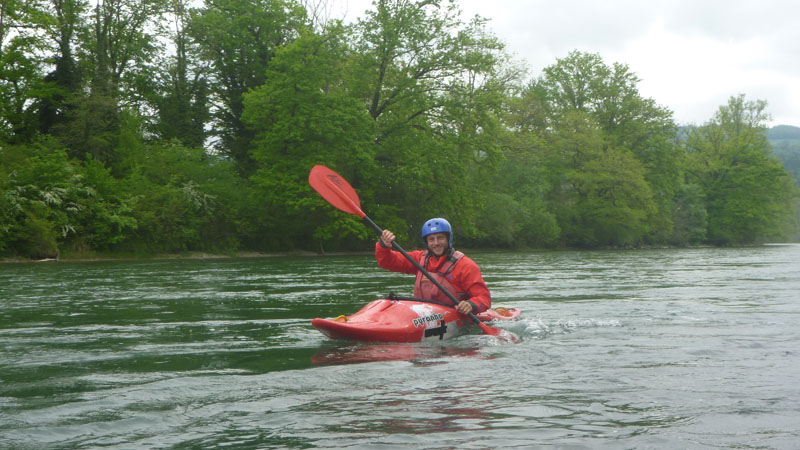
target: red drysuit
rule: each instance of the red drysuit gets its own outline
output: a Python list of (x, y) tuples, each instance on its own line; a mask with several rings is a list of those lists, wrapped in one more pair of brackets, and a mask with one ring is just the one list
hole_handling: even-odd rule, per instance
[[(481, 275), (480, 269), (474, 261), (456, 251), (454, 256), (461, 256), (454, 265), (447, 254), (437, 258), (433, 256), (427, 258), (426, 251), (408, 251), (409, 256), (418, 262), (455, 296), (460, 300), (466, 300), (475, 305), (474, 313), (481, 313), (491, 307), (491, 295)], [(442, 293), (423, 275), (402, 254), (382, 245), (376, 242), (375, 256), (379, 266), (385, 269), (398, 272), (417, 275), (417, 280), (414, 291), (414, 296), (436, 300), (448, 305), (452, 305), (452, 301)], [(421, 286), (425, 282), (430, 286)], [(429, 259), (426, 266), (425, 258)], [(423, 293), (430, 294), (423, 297)]]

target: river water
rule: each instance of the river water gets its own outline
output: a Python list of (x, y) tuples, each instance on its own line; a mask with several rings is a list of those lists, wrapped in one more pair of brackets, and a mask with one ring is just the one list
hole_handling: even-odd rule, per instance
[(133, 262), (71, 262), (0, 264), (0, 448), (27, 449), (113, 448), (136, 449), (167, 448), (457, 448), (800, 449), (800, 245), (774, 245), (757, 248), (516, 253), (469, 253), (481, 265), (496, 305), (523, 308), (520, 320), (495, 324), (516, 334), (522, 341), (514, 344), (476, 333), (438, 344), (356, 344), (328, 340), (310, 326), (310, 318), (352, 313), (368, 301), (390, 293), (409, 294), (413, 278), (379, 270), (370, 256), (291, 257)]

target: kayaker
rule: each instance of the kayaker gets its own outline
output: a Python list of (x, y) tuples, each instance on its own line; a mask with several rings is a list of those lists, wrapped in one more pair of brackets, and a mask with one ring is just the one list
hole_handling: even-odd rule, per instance
[[(471, 312), (477, 314), (491, 308), (491, 295), (481, 274), (479, 266), (471, 259), (453, 248), (452, 229), (448, 221), (442, 218), (434, 218), (425, 222), (422, 227), (422, 237), (428, 249), (408, 252), (409, 256), (415, 260), (433, 276), (460, 301), (455, 307), (462, 315)], [(394, 233), (384, 229), (376, 245), (375, 254), (378, 265), (386, 270), (417, 275), (414, 290), (414, 297), (432, 300), (448, 305), (453, 305), (452, 301), (399, 252), (392, 250), (392, 244), (395, 239)]]

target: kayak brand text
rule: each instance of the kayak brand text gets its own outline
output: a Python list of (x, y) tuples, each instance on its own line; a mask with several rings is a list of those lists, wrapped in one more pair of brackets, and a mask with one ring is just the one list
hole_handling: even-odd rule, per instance
[(413, 322), (415, 328), (426, 325), (431, 322), (435, 322), (444, 320), (443, 314), (439, 313), (433, 313), (433, 314), (426, 316), (414, 319)]

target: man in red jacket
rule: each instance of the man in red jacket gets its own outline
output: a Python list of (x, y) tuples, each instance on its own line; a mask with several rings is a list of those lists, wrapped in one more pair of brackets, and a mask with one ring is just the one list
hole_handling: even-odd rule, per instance
[[(428, 247), (426, 251), (408, 251), (409, 256), (416, 261), (424, 268), (460, 302), (455, 307), (462, 314), (473, 313), (477, 314), (491, 308), (491, 295), (481, 275), (480, 269), (476, 263), (462, 253), (453, 249), (453, 239), (451, 226), (447, 220), (440, 218), (427, 220), (422, 228), (422, 237)], [(375, 255), (379, 266), (388, 270), (416, 275), (414, 290), (414, 297), (432, 300), (451, 306), (453, 301), (442, 292), (408, 260), (400, 253), (391, 249), (395, 236), (390, 230), (384, 230), (376, 246)]]

